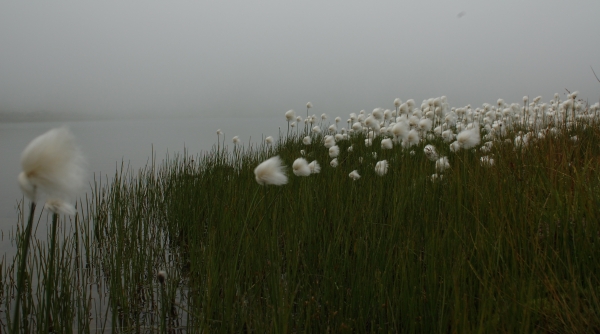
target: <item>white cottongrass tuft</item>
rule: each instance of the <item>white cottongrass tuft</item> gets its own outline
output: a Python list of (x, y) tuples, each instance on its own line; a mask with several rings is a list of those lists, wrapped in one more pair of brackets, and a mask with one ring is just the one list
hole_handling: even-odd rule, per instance
[(410, 130), (407, 137), (403, 140), (402, 145), (403, 147), (408, 148), (419, 143), (420, 139), (419, 133), (416, 130), (412, 129), (414, 130)]
[(371, 147), (372, 145), (372, 139), (368, 138), (367, 138), (363, 141), (365, 141), (365, 146), (367, 147)]
[(442, 157), (436, 161), (436, 171), (440, 173), (450, 168), (450, 165), (447, 157)]
[(234, 136), (232, 139), (232, 141), (234, 145), (238, 145), (240, 142), (240, 140), (238, 136)]
[(292, 163), (293, 173), (297, 176), (308, 176), (312, 173), (305, 158), (298, 158)]
[(321, 168), (319, 164), (316, 160), (313, 160), (308, 166), (312, 174), (315, 174), (320, 172)]
[(224, 133), (222, 131), (221, 129), (220, 129), (218, 129), (216, 133), (217, 133), (218, 137), (219, 136)]
[(256, 181), (261, 185), (282, 185), (287, 183), (288, 179), (284, 172), (285, 167), (282, 162), (279, 156), (275, 156), (258, 165), (254, 170), (255, 176)]
[(408, 136), (409, 130), (409, 126), (406, 122), (402, 121), (396, 123), (392, 129), (392, 132), (395, 137), (400, 139), (403, 140)]
[(321, 130), (319, 126), (315, 126), (312, 128), (312, 132), (315, 133), (321, 133)]
[(331, 159), (330, 166), (334, 168), (338, 166), (338, 162), (337, 158), (334, 158), (332, 161)]
[(370, 128), (374, 130), (372, 131), (379, 132), (380, 130), (380, 125), (378, 121), (373, 116), (369, 116), (365, 121), (365, 125)]
[(70, 215), (74, 215), (76, 211), (75, 207), (72, 205), (60, 199), (54, 198), (50, 198), (52, 199), (47, 200), (44, 206), (44, 208), (54, 213), (59, 214)]
[(353, 152), (353, 145), (352, 145), (348, 147), (347, 151), (349, 152)]
[(464, 130), (457, 135), (457, 141), (462, 149), (469, 149), (474, 147), (479, 144), (481, 140), (480, 133), (479, 124), (476, 122), (472, 128)]
[(273, 142), (274, 141), (272, 136), (269, 136), (265, 138), (265, 142), (269, 145), (271, 145)]
[(359, 174), (357, 170), (353, 170), (350, 174), (349, 172), (349, 177), (353, 180), (355, 181), (359, 179), (360, 179), (361, 176)]
[(453, 152), (458, 152), (456, 151), (460, 150), (460, 145), (458, 141), (454, 141), (454, 142), (450, 144), (450, 150)]
[(391, 139), (387, 138), (381, 141), (381, 145), (382, 149), (391, 149), (393, 148), (393, 144)]
[(424, 118), (426, 119), (421, 119), (418, 124), (419, 130), (425, 132), (427, 132), (431, 130), (432, 126), (432, 120), (428, 118)]
[(295, 116), (295, 114), (294, 110), (290, 110), (285, 113), (286, 120), (289, 122), (294, 120)]
[(340, 148), (336, 145), (329, 148), (329, 156), (332, 158), (336, 158), (339, 154)]
[(306, 145), (310, 145), (312, 142), (311, 137), (309, 136), (307, 136), (303, 138), (303, 144)]
[(309, 101), (306, 105), (307, 108), (309, 109), (313, 107), (312, 103), (310, 102)]
[(300, 150), (301, 155), (305, 156), (304, 155), (306, 154), (305, 150)]
[(483, 156), (480, 158), (480, 162), (481, 166), (486, 167), (491, 167), (495, 164), (494, 159), (488, 156)]
[(442, 132), (442, 137), (445, 143), (446, 142), (450, 142), (453, 140), (454, 140), (455, 135), (454, 134), (452, 131), (453, 130), (446, 130)]
[(335, 137), (328, 135), (326, 137), (325, 135), (324, 145), (326, 148), (330, 148), (336, 145), (336, 142)]
[(429, 144), (425, 146), (424, 151), (426, 157), (431, 161), (436, 161), (438, 158), (438, 154), (436, 149), (433, 145)]
[(51, 197), (62, 199), (71, 199), (84, 184), (84, 159), (82, 153), (75, 144), (73, 134), (65, 127), (53, 129), (39, 136), (30, 142), (21, 155), (22, 172), (18, 176), (19, 185), (26, 196), (32, 201), (36, 201), (39, 190)]
[(384, 160), (377, 162), (375, 167), (375, 171), (377, 175), (381, 176), (385, 175), (388, 171), (388, 164), (387, 160)]

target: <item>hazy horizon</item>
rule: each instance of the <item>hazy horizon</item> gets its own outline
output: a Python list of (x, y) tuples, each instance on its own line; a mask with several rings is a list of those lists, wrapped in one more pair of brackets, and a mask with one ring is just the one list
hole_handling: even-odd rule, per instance
[(313, 112), (341, 116), (364, 109), (369, 111), (376, 107), (392, 108), (394, 98), (413, 99), (419, 103), (424, 99), (446, 95), (451, 106), (478, 105), (495, 102), (498, 98), (521, 103), (523, 95), (542, 96), (545, 102), (556, 93), (578, 90), (580, 97), (593, 103), (600, 99), (600, 86), (589, 66), (600, 72), (600, 46), (597, 41), (599, 1), (506, 1), (491, 4), (473, 0), (469, 1), (396, 2), (390, 1), (367, 3), (356, 1), (281, 3), (277, 1), (184, 3), (138, 1), (90, 3), (71, 2), (49, 3), (8, 2), (3, 4), (0, 16), (0, 112), (36, 112), (106, 114), (270, 116), (281, 115), (290, 108), (303, 115), (307, 101), (314, 104)]

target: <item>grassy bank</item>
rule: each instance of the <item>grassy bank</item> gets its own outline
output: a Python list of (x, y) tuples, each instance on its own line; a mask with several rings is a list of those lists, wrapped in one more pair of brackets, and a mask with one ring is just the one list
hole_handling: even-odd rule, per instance
[[(461, 149), (453, 152), (442, 136), (429, 129), (415, 145), (382, 149), (381, 140), (394, 135), (384, 133), (374, 136), (371, 146), (364, 145), (369, 131), (357, 131), (335, 141), (340, 150), (337, 168), (329, 165), (331, 158), (322, 133), (311, 133), (311, 144), (305, 145), (301, 128), (271, 145), (214, 151), (200, 156), (187, 153), (156, 162), (139, 171), (119, 170), (113, 179), (98, 180), (88, 198), (80, 199), (77, 217), (61, 217), (52, 318), (56, 332), (160, 332), (186, 328), (186, 332), (584, 332), (600, 331), (599, 257), (599, 181), (597, 168), (600, 157), (600, 131), (593, 117), (570, 123), (515, 125), (488, 138), (490, 148)], [(23, 329), (41, 330), (44, 284), (48, 248), (45, 239), (33, 241), (28, 270), (30, 275), (23, 304)], [(253, 170), (260, 162), (278, 154), (287, 166), (288, 183), (281, 186), (258, 186)], [(15, 259), (2, 260), (2, 327), (6, 328), (14, 294)], [(290, 166), (301, 156), (321, 163), (321, 171), (306, 177), (295, 176)], [(442, 172), (423, 152), (426, 145), (435, 145), (438, 157), (447, 156), (450, 167)], [(375, 173), (376, 162), (386, 159), (390, 165), (385, 176)], [(354, 181), (347, 175), (356, 169), (362, 178)], [(38, 224), (44, 227), (49, 216), (42, 212)], [(166, 270), (166, 281), (159, 283), (157, 273)], [(525, 144), (516, 138), (533, 131)], [(493, 165), (481, 162), (483, 156), (494, 158)], [(22, 227), (14, 237), (17, 247)], [(482, 128), (482, 135), (493, 132)]]

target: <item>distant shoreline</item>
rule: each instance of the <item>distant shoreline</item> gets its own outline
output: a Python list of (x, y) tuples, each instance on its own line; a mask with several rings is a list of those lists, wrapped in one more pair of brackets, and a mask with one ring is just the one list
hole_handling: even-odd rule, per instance
[[(103, 114), (95, 113), (91, 114), (51, 112), (0, 112), (0, 123), (24, 123), (33, 122), (37, 123), (44, 122), (66, 122), (89, 121), (124, 120), (143, 120), (154, 119), (177, 118), (190, 118), (201, 117), (216, 118), (229, 117), (238, 119), (241, 118), (256, 118), (256, 116), (245, 115), (201, 114), (177, 113), (167, 114), (145, 113), (129, 113), (119, 114), (111, 113)], [(268, 115), (264, 115), (260, 117), (270, 118), (274, 116)]]

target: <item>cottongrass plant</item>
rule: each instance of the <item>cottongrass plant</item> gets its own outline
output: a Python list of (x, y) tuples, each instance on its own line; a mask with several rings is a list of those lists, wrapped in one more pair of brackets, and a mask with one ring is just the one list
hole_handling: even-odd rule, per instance
[[(115, 181), (95, 187), (90, 202), (81, 213), (84, 250), (75, 272), (89, 279), (62, 283), (61, 293), (73, 294), (52, 302), (53, 310), (72, 303), (81, 315), (75, 320), (67, 307), (54, 318), (57, 324), (82, 322), (77, 328), (54, 327), (60, 332), (152, 332), (326, 332), (600, 332), (599, 228), (600, 181), (596, 168), (600, 155), (597, 108), (574, 99), (566, 117), (576, 121), (562, 123), (561, 100), (550, 101), (545, 112), (561, 115), (543, 118), (539, 100), (533, 98), (526, 121), (522, 105), (505, 103), (450, 108), (441, 97), (429, 99), (418, 105), (411, 101), (399, 104), (395, 120), (382, 108), (385, 122), (378, 133), (365, 126), (336, 139), (338, 167), (325, 166), (309, 179), (292, 177), (276, 188), (256, 185), (271, 184), (261, 175), (286, 175), (303, 149), (305, 163), (331, 161), (324, 134), (310, 134), (316, 145), (304, 146), (301, 134), (279, 139), (271, 146), (245, 147), (240, 155), (208, 153), (193, 157), (186, 155), (165, 159), (162, 166), (115, 176)], [(23, 318), (44, 326), (44, 288), (33, 289), (23, 307)], [(455, 153), (448, 147), (462, 131), (474, 129), (477, 121), (482, 141), (467, 149), (457, 141)], [(57, 279), (68, 279), (72, 269), (67, 252), (55, 262)], [(419, 139), (401, 146), (408, 138), (394, 134), (394, 121), (404, 123)], [(10, 265), (2, 266), (3, 302), (12, 294)], [(86, 302), (106, 295), (104, 308), (91, 309)], [(418, 126), (423, 118), (433, 119), (437, 129), (426, 131)], [(39, 272), (46, 272), (47, 257), (39, 247), (34, 249), (41, 260)], [(350, 115), (351, 122), (363, 122), (369, 115), (365, 112)], [(439, 157), (434, 161), (427, 154), (426, 145), (432, 145)], [(377, 155), (388, 162), (387, 173), (378, 175), (381, 164)], [(99, 288), (98, 296), (82, 295), (89, 289), (70, 286)], [(157, 283), (157, 271), (168, 271), (169, 278)], [(526, 138), (527, 146), (515, 148), (515, 137)], [(57, 250), (75, 247), (58, 238)], [(384, 150), (384, 139), (400, 145)], [(492, 167), (480, 162), (487, 157), (494, 160)], [(277, 154), (275, 163), (265, 163)]]
[(279, 156), (275, 156), (263, 162), (257, 166), (254, 170), (255, 178), (258, 184), (263, 185), (282, 185), (286, 184), (288, 180), (285, 174), (285, 167), (282, 162)]
[(29, 217), (22, 243), (19, 248), (23, 251), (20, 255), (20, 264), (18, 268), (17, 285), (17, 294), (15, 306), (15, 311), (12, 323), (12, 332), (16, 333), (21, 326), (19, 316), (21, 312), (20, 305), (23, 294), (25, 275), (25, 268), (27, 260), (34, 214), (37, 200), (44, 195), (50, 198), (46, 207), (53, 212), (50, 255), (49, 275), (46, 279), (46, 292), (47, 290), (45, 328), (50, 328), (50, 314), (54, 267), (54, 259), (56, 238), (57, 220), (60, 213), (71, 213), (75, 210), (68, 202), (83, 185), (84, 175), (84, 158), (75, 142), (74, 137), (66, 127), (60, 127), (49, 131), (39, 136), (29, 143), (22, 153), (21, 158), (22, 171), (17, 178), (23, 192), (31, 202)]

